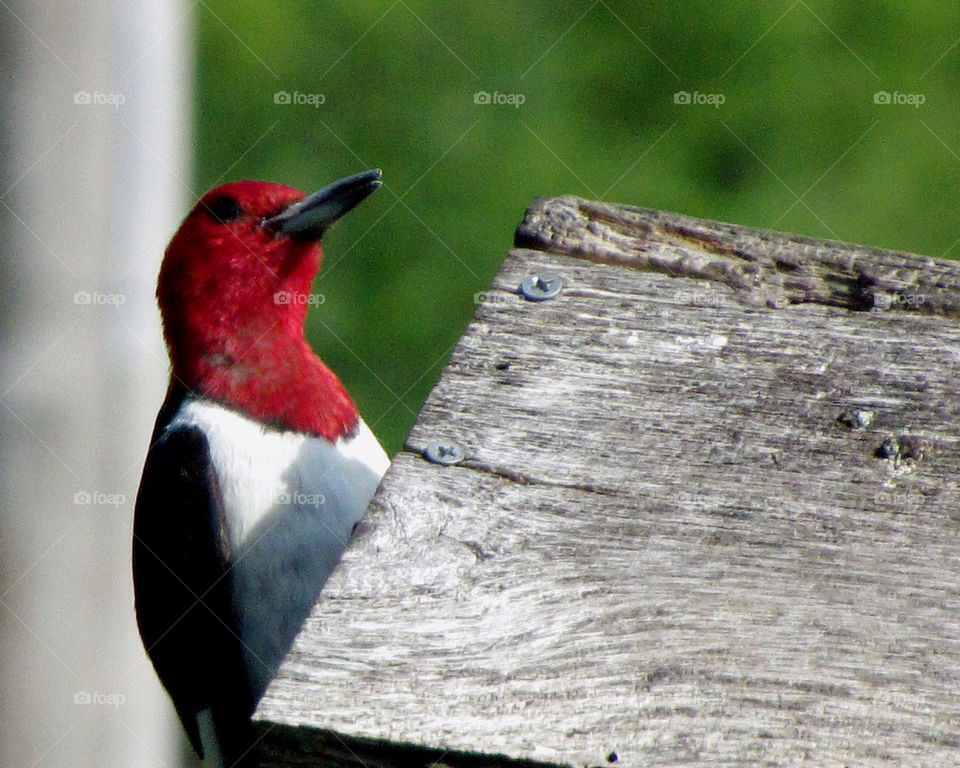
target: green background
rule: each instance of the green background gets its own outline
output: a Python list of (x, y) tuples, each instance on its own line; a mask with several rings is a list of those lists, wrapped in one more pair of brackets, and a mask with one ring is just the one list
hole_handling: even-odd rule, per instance
[[(309, 190), (367, 167), (383, 168), (385, 187), (337, 226), (325, 239), (326, 262), (315, 286), (326, 302), (310, 310), (309, 333), (315, 348), (344, 381), (391, 454), (400, 448), (419, 408), (503, 258), (524, 210), (535, 195), (575, 194), (773, 229), (951, 257), (960, 252), (956, 199), (960, 173), (960, 4), (807, 0), (721, 4), (701, 0), (679, 4), (611, 2), (444, 3), (386, 2), (265, 4), (208, 0), (198, 5), (196, 192), (229, 180), (257, 177)], [(477, 91), (522, 95), (522, 105), (474, 103)], [(323, 95), (323, 104), (277, 104), (277, 92)], [(708, 103), (677, 104), (676, 93), (700, 94)], [(899, 103), (877, 103), (876, 93), (900, 94)]]

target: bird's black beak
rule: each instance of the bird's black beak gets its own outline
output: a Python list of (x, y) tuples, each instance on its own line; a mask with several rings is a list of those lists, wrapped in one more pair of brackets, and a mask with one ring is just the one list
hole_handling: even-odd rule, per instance
[(323, 188), (300, 201), (289, 206), (278, 214), (263, 220), (262, 225), (278, 234), (304, 240), (318, 240), (334, 222), (361, 202), (381, 185), (382, 171), (374, 168), (337, 181)]

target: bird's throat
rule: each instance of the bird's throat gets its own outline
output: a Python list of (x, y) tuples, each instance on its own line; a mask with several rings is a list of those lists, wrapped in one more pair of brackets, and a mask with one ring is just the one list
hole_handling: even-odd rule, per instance
[(241, 334), (234, 334), (223, 341), (174, 361), (173, 379), (190, 391), (237, 410), (266, 425), (322, 437), (332, 442), (353, 432), (358, 422), (358, 412), (351, 398), (338, 378), (315, 354), (303, 338), (293, 339), (278, 333), (268, 333), (256, 338), (246, 338)]

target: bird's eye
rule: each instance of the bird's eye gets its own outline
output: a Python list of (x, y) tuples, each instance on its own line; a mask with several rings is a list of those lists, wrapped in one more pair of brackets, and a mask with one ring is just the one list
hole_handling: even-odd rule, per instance
[(242, 215), (242, 211), (237, 201), (230, 197), (225, 196), (216, 198), (208, 203), (205, 207), (208, 212), (212, 217), (221, 222), (226, 222), (237, 219)]

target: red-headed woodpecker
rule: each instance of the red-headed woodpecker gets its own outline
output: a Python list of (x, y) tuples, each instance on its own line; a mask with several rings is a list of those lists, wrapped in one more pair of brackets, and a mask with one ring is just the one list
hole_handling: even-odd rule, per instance
[(144, 645), (198, 755), (218, 753), (225, 764), (240, 762), (249, 747), (249, 717), (280, 664), (373, 495), (390, 461), (338, 378), (313, 352), (303, 334), (311, 287), (322, 258), (320, 239), (327, 228), (381, 185), (379, 169), (345, 178), (307, 197), (295, 189), (271, 183), (244, 181), (223, 185), (205, 194), (182, 223), (165, 253), (156, 290), (172, 367), (169, 389), (156, 422), (136, 502), (133, 545), (133, 572), (137, 621)]

